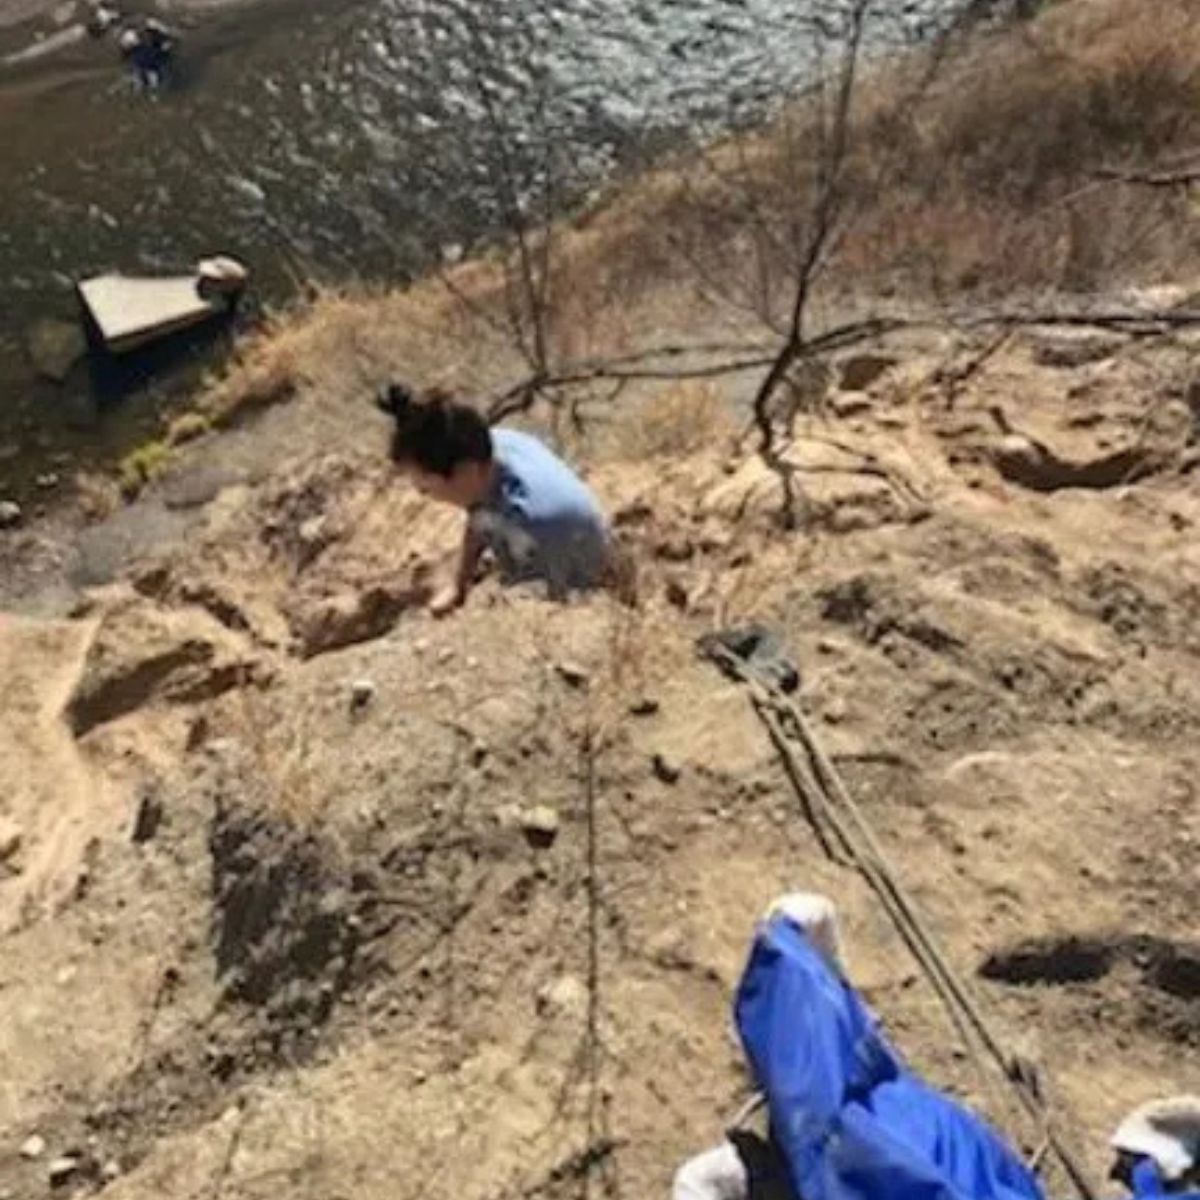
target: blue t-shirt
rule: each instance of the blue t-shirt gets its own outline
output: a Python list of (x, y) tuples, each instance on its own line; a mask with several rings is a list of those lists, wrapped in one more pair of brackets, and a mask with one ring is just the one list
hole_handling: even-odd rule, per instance
[(570, 468), (536, 437), (518, 431), (500, 428), (492, 430), (493, 454), (497, 469), (495, 484), (488, 497), (473, 509), (470, 516), (471, 528), (495, 554), (506, 582), (545, 579), (554, 595), (598, 585), (609, 559), (609, 534), (606, 520), (594, 495)]

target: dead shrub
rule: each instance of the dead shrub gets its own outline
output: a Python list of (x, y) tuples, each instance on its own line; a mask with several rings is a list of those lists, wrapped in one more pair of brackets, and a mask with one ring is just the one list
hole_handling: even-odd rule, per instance
[(1104, 0), (1055, 6), (1037, 21), (985, 40), (945, 67), (911, 115), (897, 114), (893, 92), (912, 83), (908, 68), (875, 79), (860, 134), (855, 173), (858, 221), (846, 242), (840, 264), (858, 274), (884, 274), (940, 292), (965, 287), (1001, 292), (1017, 287), (1063, 287), (1080, 290), (1174, 269), (1200, 254), (1200, 241), (1185, 196), (1128, 188), (1098, 179), (1098, 171), (1115, 165), (1154, 164), (1188, 149), (1200, 149), (1200, 29), (1186, 0), (1162, 0), (1151, 21), (1135, 6)]

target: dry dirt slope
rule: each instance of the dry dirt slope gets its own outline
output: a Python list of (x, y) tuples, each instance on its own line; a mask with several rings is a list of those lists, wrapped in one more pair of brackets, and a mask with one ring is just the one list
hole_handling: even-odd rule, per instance
[(971, 976), (1015, 1048), (1039, 1061), (1093, 1171), (1106, 1165), (1101, 1141), (1126, 1106), (1166, 1090), (1200, 1089), (1200, 940), (1196, 932), (1200, 570), (1190, 349), (1046, 339), (1011, 346), (955, 396), (930, 379), (936, 360), (911, 353), (863, 390), (830, 396), (827, 422), (796, 446), (810, 500), (808, 533), (784, 536), (772, 522), (775, 482), (754, 459), (731, 463), (714, 451), (628, 461), (596, 453), (592, 474), (642, 564), (637, 611), (600, 598), (565, 609), (485, 589), (453, 620), (434, 624), (418, 612), (454, 523), (389, 486), (374, 463), (333, 456), (292, 462), (261, 485), (228, 487), (207, 506), (184, 547), (158, 555), (57, 623), (5, 618), (0, 641), (6, 671), (0, 977), (0, 1192), (13, 1199), (102, 1189), (115, 1197), (479, 1197), (662, 1194), (681, 1154), (715, 1137), (746, 1087), (728, 1031), (728, 1003), (755, 914), (781, 888), (824, 888), (844, 906), (852, 973), (923, 1070), (1005, 1118), (860, 880), (821, 854), (744, 694), (694, 655), (692, 639), (721, 622), (752, 616), (778, 624), (804, 670), (802, 700), (961, 971)]

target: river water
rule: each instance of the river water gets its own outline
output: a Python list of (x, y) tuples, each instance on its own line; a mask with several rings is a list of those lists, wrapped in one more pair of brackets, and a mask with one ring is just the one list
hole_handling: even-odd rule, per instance
[[(25, 355), (24, 334), (39, 317), (76, 318), (72, 281), (101, 270), (162, 272), (183, 269), (207, 253), (232, 252), (252, 265), (259, 296), (284, 299), (296, 275), (393, 281), (410, 278), (453, 245), (468, 247), (496, 230), (514, 205), (559, 204), (666, 145), (757, 117), (812, 72), (813, 19), (843, 0), (264, 0), (210, 11), (183, 27), (184, 49), (174, 86), (153, 97), (135, 91), (108, 40), (83, 40), (55, 55), (0, 70), (0, 495), (26, 496), (49, 471), (65, 477), (81, 462), (110, 456), (151, 431), (220, 348), (206, 347), (170, 361), (142, 360), (115, 374), (81, 365), (62, 387), (37, 380)], [(890, 11), (889, 36), (913, 37), (928, 31), (930, 0)], [(500, 163), (516, 188), (495, 186)]]

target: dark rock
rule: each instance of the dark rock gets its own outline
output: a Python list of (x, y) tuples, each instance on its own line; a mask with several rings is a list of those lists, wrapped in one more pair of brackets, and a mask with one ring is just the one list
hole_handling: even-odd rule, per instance
[(656, 777), (665, 784), (672, 785), (678, 781), (682, 773), (682, 768), (676, 761), (660, 752), (655, 754), (652, 759), (652, 769)]
[(161, 825), (165, 810), (155, 788), (144, 793), (140, 801), (131, 837), (135, 844), (144, 844), (155, 837)]
[(864, 391), (883, 375), (897, 364), (898, 360), (889, 356), (870, 354), (861, 354), (845, 358), (838, 365), (841, 390), (852, 392)]
[(556, 669), (559, 675), (567, 685), (576, 688), (581, 688), (585, 686), (590, 678), (587, 670), (578, 664), (570, 661), (565, 661), (557, 664)]
[(5, 864), (15, 856), (21, 847), (23, 836), (22, 828), (9, 818), (0, 817), (0, 864)]
[(1085, 460), (1072, 461), (1061, 456), (1051, 448), (1022, 434), (1010, 433), (1002, 438), (992, 450), (992, 459), (999, 473), (1007, 480), (1033, 491), (1049, 493), (1067, 488), (1104, 489), (1122, 486), (1146, 477), (1163, 467), (1162, 456), (1149, 446), (1137, 445), (1100, 454)]
[(690, 599), (689, 590), (683, 581), (676, 577), (669, 577), (665, 584), (665, 597), (672, 606), (682, 611), (687, 611)]

